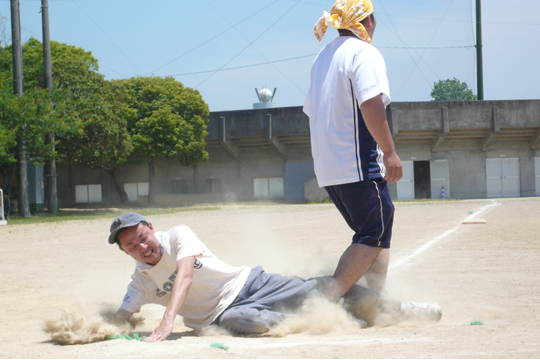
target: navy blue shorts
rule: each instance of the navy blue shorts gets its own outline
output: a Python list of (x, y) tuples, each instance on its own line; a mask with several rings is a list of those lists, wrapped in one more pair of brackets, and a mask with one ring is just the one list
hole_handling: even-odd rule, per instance
[(389, 194), (386, 179), (377, 179), (345, 184), (325, 187), (330, 197), (350, 227), (355, 233), (352, 240), (353, 243), (365, 244), (372, 247), (389, 248), (390, 246), (394, 214), (394, 207)]

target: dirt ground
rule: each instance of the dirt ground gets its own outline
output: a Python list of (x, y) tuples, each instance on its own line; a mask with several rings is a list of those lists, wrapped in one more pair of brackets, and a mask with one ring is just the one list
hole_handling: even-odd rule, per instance
[[(540, 352), (540, 285), (540, 198), (522, 198), (397, 203), (387, 289), (391, 296), (402, 300), (439, 302), (443, 308), (443, 319), (437, 323), (402, 323), (361, 329), (340, 308), (326, 304), (308, 303), (300, 320), (275, 330), (271, 336), (253, 337), (235, 337), (213, 330), (197, 337), (178, 318), (172, 336), (162, 344), (122, 340), (111, 340), (82, 345), (58, 346), (42, 330), (47, 319), (59, 318), (64, 308), (90, 319), (106, 307), (116, 309), (120, 304), (135, 262), (106, 241), (111, 219), (0, 226), (0, 273), (4, 276), (0, 286), (0, 320), (5, 328), (0, 334), (0, 358), (353, 358), (540, 358)], [(352, 234), (332, 204), (311, 205), (221, 205), (204, 211), (198, 210), (148, 217), (159, 231), (181, 224), (188, 225), (219, 258), (233, 265), (263, 266), (266, 271), (304, 277), (331, 274), (343, 250), (348, 246)], [(159, 324), (164, 308), (148, 304), (140, 312), (146, 321), (134, 331), (146, 336)], [(462, 221), (471, 217), (488, 221), (482, 225), (462, 225)], [(221, 342), (228, 350), (210, 347)], [(471, 325), (471, 321), (481, 321), (484, 325)]]

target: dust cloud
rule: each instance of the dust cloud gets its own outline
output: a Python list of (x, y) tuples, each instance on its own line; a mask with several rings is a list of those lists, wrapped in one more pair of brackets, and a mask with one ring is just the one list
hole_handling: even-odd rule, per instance
[(472, 303), (458, 302), (454, 301), (443, 305), (443, 317), (450, 322), (469, 323), (467, 322), (473, 321), (492, 322), (503, 321), (508, 315), (506, 311), (499, 307), (486, 305), (481, 303)]
[(322, 297), (314, 297), (306, 300), (302, 307), (298, 311), (296, 316), (289, 318), (269, 331), (265, 336), (282, 337), (291, 334), (303, 333), (316, 335), (327, 334), (337, 332), (349, 332), (365, 327), (365, 323), (355, 318), (346, 311), (340, 303), (333, 303)]
[(140, 318), (132, 318), (129, 322), (120, 325), (116, 325), (112, 323), (113, 312), (107, 310), (102, 312), (98, 315), (82, 315), (75, 311), (64, 310), (58, 317), (51, 319), (45, 321), (44, 332), (50, 335), (52, 341), (58, 344), (65, 345), (85, 344), (107, 340), (107, 337), (130, 333), (137, 325), (142, 324), (144, 319)]

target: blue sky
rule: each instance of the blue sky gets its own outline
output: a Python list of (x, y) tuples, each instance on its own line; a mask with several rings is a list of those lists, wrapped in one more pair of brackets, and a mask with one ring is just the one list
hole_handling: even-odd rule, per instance
[[(309, 84), (309, 69), (316, 53), (338, 34), (330, 28), (320, 44), (313, 35), (313, 26), (324, 10), (329, 11), (334, 2), (323, 0), (227, 0), (49, 0), (51, 40), (77, 46), (92, 52), (99, 62), (101, 72), (108, 80), (137, 76), (173, 76), (186, 86), (198, 89), (212, 111), (250, 109), (257, 100), (255, 88), (278, 88), (274, 101), (281, 106), (302, 106)], [(474, 22), (474, 0), (419, 0), (415, 1), (389, 0), (373, 0), (377, 21), (374, 42), (385, 58), (393, 101), (429, 101), (433, 82), (454, 77), (466, 82), (476, 92)], [(513, 99), (540, 99), (540, 37), (540, 0), (483, 0), (482, 7), (484, 58), (484, 95), (486, 100)], [(42, 41), (40, 0), (21, 0), (22, 40), (34, 37)], [(0, 14), (6, 18), (4, 23), (8, 43), (10, 39), (10, 0), (0, 0)]]

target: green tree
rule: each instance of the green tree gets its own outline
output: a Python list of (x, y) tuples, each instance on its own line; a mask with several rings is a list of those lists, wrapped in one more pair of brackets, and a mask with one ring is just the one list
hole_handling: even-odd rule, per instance
[(0, 152), (7, 152), (6, 156), (1, 158), (6, 163), (14, 162), (14, 154), (13, 149), (16, 144), (15, 139), (21, 138), (25, 140), (25, 144), (28, 154), (34, 162), (38, 163), (41, 161), (36, 158), (48, 159), (54, 155), (45, 142), (45, 136), (50, 130), (48, 129), (54, 129), (56, 124), (51, 120), (52, 108), (49, 94), (45, 91), (41, 89), (30, 89), (22, 96), (15, 95), (11, 92), (7, 92), (5, 86), (2, 86), (0, 97), (0, 107), (2, 111), (0, 114), (0, 127), (7, 129), (7, 135), (12, 136), (6, 143), (7, 147)]
[[(11, 176), (7, 176), (9, 166), (16, 158), (17, 162), (19, 186), (19, 214), (24, 217), (30, 216), (27, 206), (26, 165), (27, 160), (39, 164), (44, 159), (51, 159), (55, 155), (45, 141), (47, 133), (58, 128), (58, 124), (56, 123), (52, 114), (51, 94), (39, 88), (30, 88), (21, 96), (13, 94), (13, 80), (11, 50), (11, 46), (0, 49), (0, 106), (2, 110), (0, 116), (0, 127), (8, 129), (7, 134), (11, 139), (2, 143), (0, 152), (5, 155), (0, 157), (0, 165), (5, 179), (11, 180)], [(12, 185), (8, 183), (3, 185), (9, 189)]]
[(0, 165), (7, 164), (15, 162), (13, 155), (12, 149), (16, 146), (15, 135), (14, 130), (7, 128), (4, 124), (0, 123)]
[[(125, 163), (132, 149), (130, 136), (127, 130), (127, 120), (133, 112), (127, 107), (124, 95), (98, 72), (98, 61), (89, 51), (73, 46), (51, 41), (51, 52), (53, 83), (53, 90), (50, 96), (54, 106), (54, 111), (51, 116), (56, 122), (56, 155), (59, 163), (68, 167), (78, 165), (94, 169), (102, 169), (109, 173), (112, 182), (121, 202), (127, 202), (127, 196), (116, 176), (116, 170)], [(41, 89), (44, 81), (42, 43), (32, 37), (23, 47), (23, 65), (26, 89)], [(10, 70), (11, 62), (1, 61), (0, 66), (5, 71)], [(49, 126), (49, 131), (54, 130)]]
[(458, 101), (477, 100), (477, 97), (474, 95), (472, 90), (468, 87), (467, 83), (459, 81), (455, 76), (453, 79), (441, 80), (435, 83), (430, 95), (434, 101)]
[(16, 146), (16, 133), (15, 129), (9, 127), (8, 119), (6, 111), (7, 105), (11, 100), (13, 94), (12, 88), (10, 88), (11, 84), (6, 79), (0, 78), (0, 109), (3, 109), (0, 113), (0, 166), (5, 176), (4, 167), (16, 161), (14, 150)]
[(206, 125), (209, 115), (209, 108), (198, 91), (185, 86), (171, 77), (164, 78), (152, 77), (138, 77), (115, 82), (119, 87), (125, 89), (129, 97), (128, 104), (136, 112), (136, 116), (129, 120), (128, 125), (132, 138), (134, 147), (131, 159), (131, 163), (147, 162), (149, 170), (149, 189), (148, 202), (153, 204), (154, 198), (155, 159), (163, 159), (177, 161), (183, 166), (195, 165), (208, 159), (208, 154), (205, 150)]
[(117, 170), (126, 163), (133, 148), (127, 125), (129, 119), (135, 116), (134, 111), (127, 107), (125, 94), (109, 81), (105, 80), (102, 75), (92, 70), (88, 62), (68, 60), (63, 63), (63, 71), (55, 73), (55, 68), (53, 64), (53, 80), (56, 74), (57, 87), (62, 93), (64, 98), (57, 108), (58, 118), (70, 124), (69, 128), (58, 136), (58, 142), (57, 146), (59, 163), (68, 167), (78, 165), (94, 169), (101, 169), (107, 172), (121, 203), (129, 201), (124, 190), (116, 175)]
[[(15, 169), (14, 163), (16, 162), (15, 151), (17, 143), (16, 140), (16, 133), (13, 129), (9, 128), (7, 123), (3, 119), (5, 115), (3, 110), (0, 114), (0, 172), (4, 180), (4, 183), (0, 185), (4, 192), (10, 192), (11, 182), (11, 175)], [(6, 93), (0, 89), (0, 109), (5, 109), (8, 93)]]

